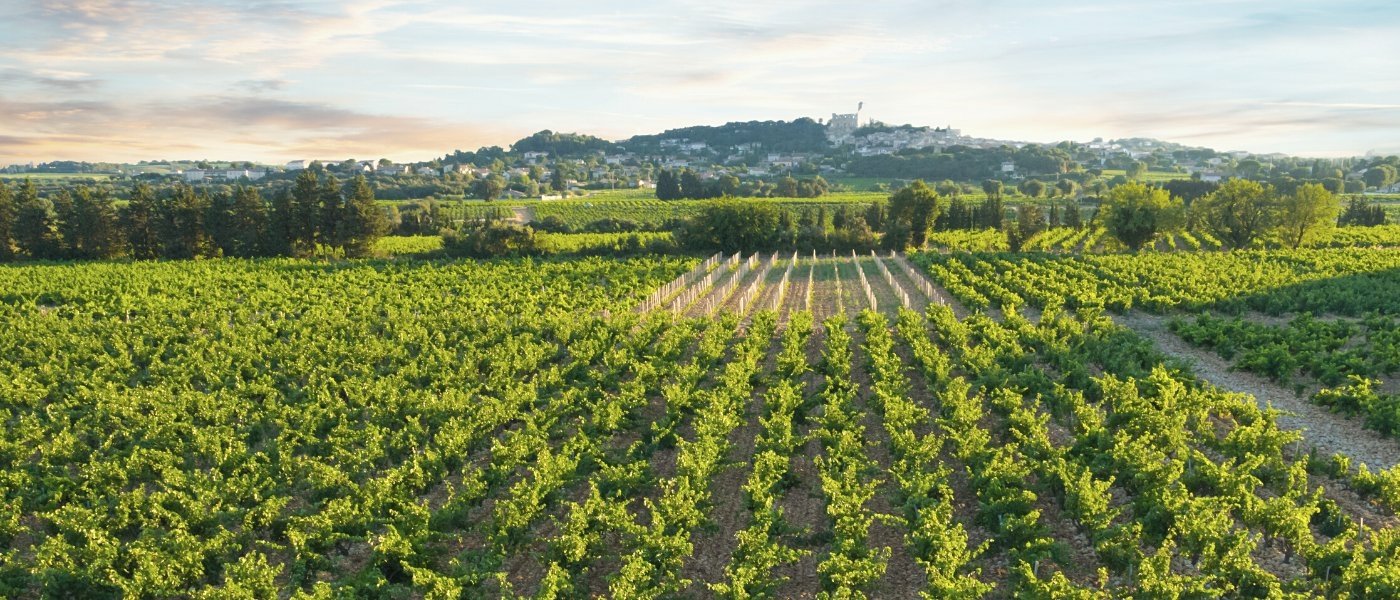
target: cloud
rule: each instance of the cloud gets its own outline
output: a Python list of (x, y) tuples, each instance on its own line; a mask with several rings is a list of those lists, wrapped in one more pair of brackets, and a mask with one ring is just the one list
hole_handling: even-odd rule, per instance
[[(21, 134), (0, 136), (18, 142), (6, 145), (23, 146), (23, 155), (6, 156), (0, 149), (0, 159), (23, 162), (33, 159), (132, 160), (171, 155), (177, 151), (211, 157), (233, 149), (242, 158), (277, 161), (300, 157), (394, 156), (408, 154), (418, 159), (441, 155), (455, 148), (471, 148), (523, 132), (450, 120), (365, 113), (321, 103), (271, 99), (262, 96), (201, 96), (184, 102), (163, 101), (125, 105), (72, 102), (12, 102), (0, 100), (0, 115), (14, 116), (10, 126), (23, 128)], [(61, 147), (67, 151), (46, 158), (27, 156), (35, 151), (49, 151)]]
[(302, 154), (343, 145), (370, 156), (376, 142), (422, 158), (475, 143), (508, 144), (517, 133), (547, 128), (621, 136), (698, 123), (819, 116), (867, 101), (867, 114), (891, 122), (950, 124), (974, 134), (1033, 140), (1152, 135), (1267, 150), (1388, 148), (1400, 134), (1393, 112), (1400, 82), (1386, 77), (1400, 60), (1400, 7), (1376, 0), (1183, 1), (1166, 10), (1142, 0), (1071, 0), (1046, 4), (1027, 0), (933, 0), (884, 2), (691, 0), (646, 4), (608, 0), (593, 2), (479, 0), (469, 4), (420, 0), (14, 0), (0, 27), (0, 135), (39, 141), (15, 152), (50, 151), (65, 139), (76, 153), (191, 147), (231, 158)]
[(290, 82), (282, 79), (252, 79), (239, 81), (234, 84), (234, 87), (251, 93), (260, 93), (280, 91), (287, 87)]
[(31, 71), (12, 68), (0, 71), (0, 82), (27, 84), (41, 88), (45, 90), (68, 93), (91, 93), (102, 85), (103, 81), (86, 73), (66, 71), (45, 70), (41, 69)]

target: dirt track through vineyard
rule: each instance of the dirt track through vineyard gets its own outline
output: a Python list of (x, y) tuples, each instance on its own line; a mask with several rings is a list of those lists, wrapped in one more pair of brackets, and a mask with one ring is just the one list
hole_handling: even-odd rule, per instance
[(1115, 321), (1149, 339), (1164, 353), (1191, 363), (1197, 376), (1223, 389), (1252, 395), (1262, 407), (1269, 405), (1286, 412), (1277, 418), (1280, 428), (1299, 430), (1303, 432), (1305, 442), (1316, 447), (1324, 458), (1338, 452), (1348, 456), (1356, 463), (1363, 463), (1372, 469), (1383, 468), (1388, 469), (1400, 462), (1400, 442), (1364, 427), (1359, 419), (1333, 413), (1323, 407), (1311, 403), (1308, 399), (1317, 388), (1305, 389), (1302, 395), (1260, 376), (1232, 369), (1231, 363), (1211, 351), (1193, 347), (1169, 331), (1164, 317), (1135, 312), (1126, 315), (1114, 315)]

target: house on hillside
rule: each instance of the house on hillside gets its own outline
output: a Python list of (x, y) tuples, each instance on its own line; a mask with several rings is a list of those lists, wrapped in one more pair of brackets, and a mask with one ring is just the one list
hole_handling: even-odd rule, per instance
[(293, 171), (306, 169), (308, 166), (310, 161), (304, 160), (295, 160), (287, 163), (285, 167), (287, 171)]

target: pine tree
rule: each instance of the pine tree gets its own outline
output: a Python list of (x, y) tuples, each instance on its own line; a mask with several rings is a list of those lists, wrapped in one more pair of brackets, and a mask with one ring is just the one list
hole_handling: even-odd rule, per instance
[(1080, 212), (1078, 200), (1073, 199), (1069, 199), (1064, 210), (1063, 222), (1066, 226), (1078, 229), (1082, 228), (1083, 224), (1082, 216)]
[(320, 178), (316, 170), (306, 169), (298, 174), (291, 191), (288, 220), (289, 236), (289, 253), (296, 255), (305, 255), (314, 250), (317, 227), (320, 215)]
[(695, 171), (687, 168), (681, 172), (679, 179), (679, 186), (680, 188), (678, 197), (682, 198), (697, 199), (701, 199), (707, 197), (706, 186)]
[(264, 239), (267, 218), (266, 207), (255, 187), (244, 186), (239, 188), (234, 192), (230, 218), (230, 227), (232, 231), (231, 248), (224, 251), (228, 255), (239, 257), (248, 257), (257, 256), (263, 253), (262, 243)]
[(3, 180), (0, 180), (0, 262), (13, 260), (15, 256), (13, 245), (13, 231), (16, 214), (16, 208), (13, 193)]
[(656, 192), (657, 198), (661, 200), (673, 200), (680, 199), (682, 195), (682, 191), (679, 183), (674, 173), (667, 169), (662, 169), (658, 177)]
[(54, 220), (54, 226), (57, 233), (56, 242), (58, 249), (58, 258), (74, 258), (77, 252), (73, 245), (77, 237), (74, 228), (78, 225), (78, 220), (74, 214), (74, 203), (71, 192), (66, 189), (61, 189), (50, 198)]
[(211, 198), (205, 220), (206, 229), (213, 245), (221, 256), (233, 256), (233, 239), (236, 233), (233, 224), (233, 213), (234, 197), (225, 191), (216, 194)]
[[(342, 237), (338, 231), (345, 212), (345, 200), (340, 183), (334, 175), (328, 174), (322, 179), (319, 195), (319, 215), (316, 238), (322, 245), (333, 248), (343, 247)], [(363, 178), (362, 174), (356, 176)]]
[(128, 204), (122, 212), (122, 227), (125, 231), (127, 244), (132, 257), (143, 260), (158, 258), (160, 247), (157, 227), (158, 211), (157, 201), (152, 189), (147, 184), (141, 183), (133, 187)]
[(211, 254), (213, 246), (205, 229), (205, 218), (208, 211), (208, 199), (187, 185), (179, 185), (159, 205), (159, 229), (162, 256), (168, 258), (187, 259)]
[(388, 216), (376, 203), (373, 190), (363, 176), (359, 175), (348, 184), (347, 199), (340, 226), (341, 240), (347, 257), (359, 257), (369, 255), (376, 240), (386, 234), (389, 228)]
[(20, 187), (13, 235), (21, 251), (31, 258), (38, 259), (55, 259), (60, 257), (56, 219), (52, 203), (39, 197), (37, 189), (31, 181), (27, 179)]
[(262, 245), (263, 250), (267, 255), (282, 256), (290, 256), (295, 254), (297, 243), (297, 216), (292, 192), (288, 190), (282, 190), (272, 201)]
[(67, 203), (64, 219), (65, 241), (68, 247), (68, 255), (80, 259), (104, 259), (119, 256), (122, 250), (122, 238), (116, 210), (112, 200), (105, 192), (79, 187), (71, 201)]

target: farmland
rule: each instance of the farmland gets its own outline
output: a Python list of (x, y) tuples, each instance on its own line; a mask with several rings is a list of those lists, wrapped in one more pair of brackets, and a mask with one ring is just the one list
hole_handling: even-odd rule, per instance
[[(10, 420), (0, 453), (0, 536), (6, 556), (0, 578), (5, 596), (382, 597), (1119, 597), (1173, 592), (1204, 596), (1385, 596), (1394, 592), (1400, 475), (1391, 465), (1307, 452), (1314, 440), (1250, 397), (1215, 387), (1117, 321), (1119, 312), (1393, 315), (1400, 255), (1393, 251), (1341, 249), (1097, 256), (969, 254), (742, 254), (695, 258), (347, 261), (277, 259), (13, 266), (0, 269), (0, 393)], [(1372, 316), (1355, 329), (1324, 330), (1349, 340), (1394, 328), (1387, 316)]]

